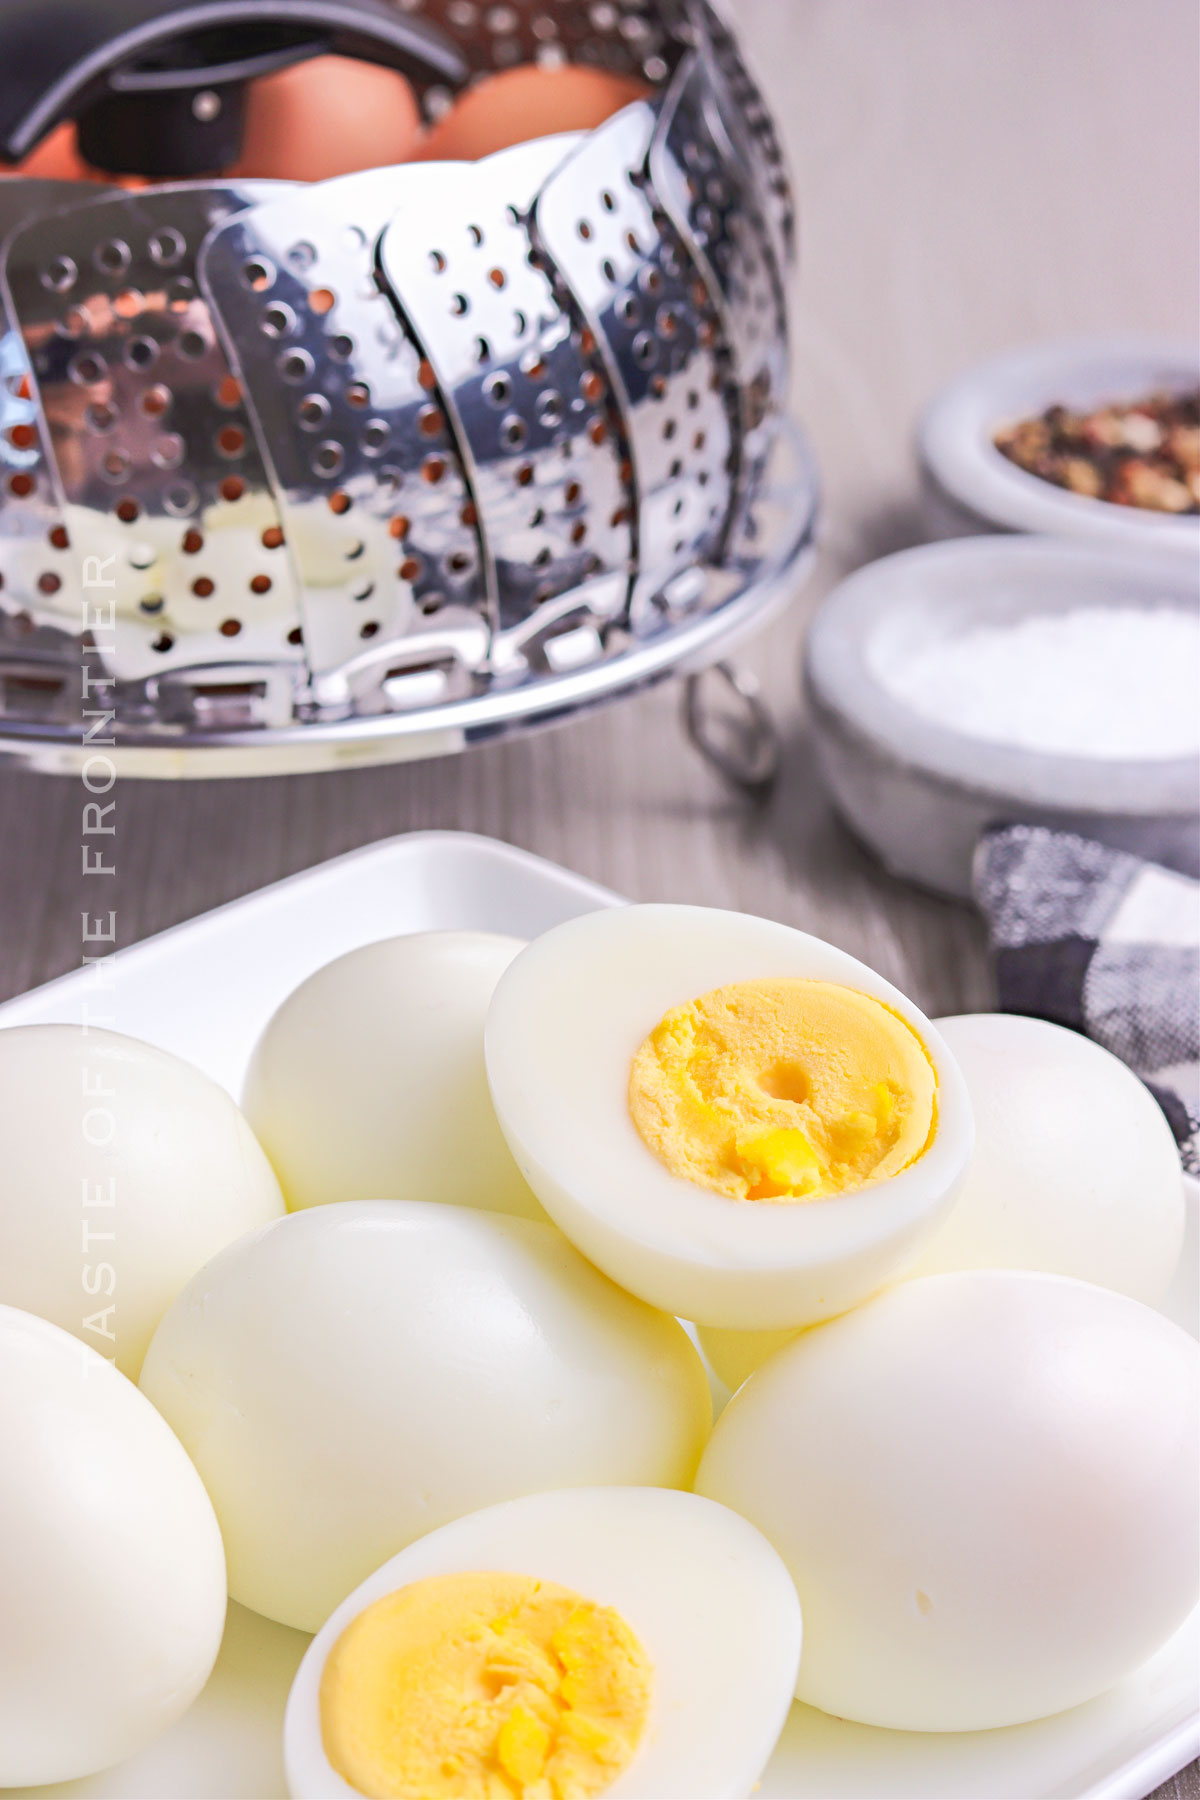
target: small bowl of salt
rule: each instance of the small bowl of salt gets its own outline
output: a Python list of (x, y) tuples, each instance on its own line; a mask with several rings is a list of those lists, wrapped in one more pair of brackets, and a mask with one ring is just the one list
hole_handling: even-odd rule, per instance
[(981, 833), (993, 824), (1027, 822), (1069, 829), (1194, 873), (1197, 868), (1200, 783), (1200, 575), (1174, 559), (1029, 535), (956, 539), (902, 552), (862, 568), (832, 591), (813, 621), (806, 645), (805, 676), (819, 765), (837, 807), (855, 833), (893, 873), (954, 897), (969, 896), (972, 855)]

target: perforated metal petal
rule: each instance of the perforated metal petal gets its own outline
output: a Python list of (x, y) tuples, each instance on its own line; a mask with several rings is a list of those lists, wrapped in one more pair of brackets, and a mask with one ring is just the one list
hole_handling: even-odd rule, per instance
[(658, 115), (650, 103), (636, 103), (590, 134), (543, 186), (533, 210), (533, 234), (575, 294), (605, 357), (625, 420), (638, 499), (635, 627), (644, 605), (682, 569), (717, 552), (730, 510), (732, 441), (718, 321), (702, 271), (667, 215), (653, 205), (645, 169)]
[(579, 138), (537, 140), (473, 164), (441, 164), (411, 171), (420, 177), (380, 241), (380, 268), (398, 309), (429, 358), (440, 396), (462, 442), (479, 516), (500, 635), (537, 631), (539, 611), (559, 596), (588, 582), (591, 605), (603, 617), (624, 611), (631, 563), (632, 476), (614, 426), (608, 377), (589, 329), (564, 307), (548, 274), (533, 256), (525, 214), (537, 188)]
[[(18, 652), (24, 661), (69, 662), (76, 671), (80, 665), (83, 628), (79, 559), (72, 549), (65, 519), (43, 454), (36, 391), (25, 345), (5, 296), (0, 352), (0, 544), (0, 653)], [(59, 207), (78, 205), (81, 190), (77, 182), (7, 180), (0, 183), (0, 241), (34, 218), (51, 218)], [(52, 280), (69, 280), (73, 266), (65, 258), (49, 272)], [(98, 198), (109, 190), (99, 187), (90, 191)]]
[(714, 295), (731, 361), (738, 412), (739, 474), (743, 492), (753, 488), (768, 448), (762, 422), (784, 403), (787, 378), (787, 323), (783, 288), (771, 234), (760, 207), (746, 133), (736, 145), (730, 136), (732, 113), (721, 114), (716, 96), (724, 82), (719, 69), (707, 68), (698, 54), (682, 62), (663, 104), (648, 163), (654, 192), (691, 249)]
[[(12, 284), (24, 336), (0, 337), (0, 727), (77, 734), (79, 675), (90, 666), (112, 677), (123, 729), (148, 749), (279, 738), (280, 758), (315, 733), (447, 747), (439, 720), (470, 715), (475, 736), (584, 704), (669, 666), (677, 643), (710, 644), (807, 542), (813, 506), (809, 491), (785, 493), (783, 534), (772, 525), (773, 477), (757, 472), (778, 420), (784, 377), (782, 281), (791, 262), (792, 206), (776, 132), (714, 0), (394, 0), (429, 15), (461, 49), (474, 80), (523, 62), (587, 64), (643, 77), (656, 91), (579, 143), (534, 142), (476, 165), (413, 165), (314, 185), (189, 183), (130, 194), (0, 183), (0, 223), (26, 220), (13, 239)], [(81, 637), (82, 575), (90, 566), (115, 580), (116, 632)], [(435, 117), (451, 97), (426, 84), (421, 101)]]
[[(281, 197), (236, 216), (214, 233), (201, 256), (201, 277), (260, 426), (264, 456), (274, 473), (288, 542), (301, 585), (305, 641), (317, 699), (331, 705), (354, 688), (363, 704), (371, 670), (386, 680), (389, 661), (445, 656), (467, 670), (483, 668), (489, 645), (489, 610), (474, 506), (456, 438), (434, 391), (430, 368), (399, 322), (374, 273), (379, 233), (423, 172), (403, 168), (366, 171)], [(375, 682), (377, 704), (389, 703)]]
[(108, 665), (120, 678), (138, 682), (186, 666), (298, 661), (299, 605), (289, 565), (279, 546), (279, 517), (235, 381), (195, 279), (196, 250), (213, 223), (278, 189), (277, 184), (187, 185), (91, 196), (20, 227), (7, 241), (6, 270), (10, 299), (36, 379), (48, 440), (42, 443), (77, 565), (103, 568), (117, 616)]
[(733, 31), (718, 9), (707, 0), (687, 0), (688, 32), (719, 79), (723, 93), (722, 110), (734, 123), (735, 141), (745, 141), (744, 166), (758, 188), (781, 268), (790, 267), (796, 255), (796, 224), (795, 201), (787, 163), (779, 133), (757, 81), (747, 65)]

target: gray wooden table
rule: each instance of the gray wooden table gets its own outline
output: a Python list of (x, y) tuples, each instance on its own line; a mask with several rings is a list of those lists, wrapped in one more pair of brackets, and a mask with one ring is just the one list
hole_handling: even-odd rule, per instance
[[(789, 142), (801, 200), (802, 275), (794, 311), (795, 402), (815, 441), (826, 488), (821, 570), (787, 617), (743, 656), (760, 675), (786, 735), (783, 774), (773, 798), (757, 805), (726, 788), (683, 739), (675, 689), (665, 689), (558, 732), (422, 766), (230, 784), (120, 785), (113, 900), (124, 945), (293, 871), (387, 834), (437, 825), (491, 834), (555, 859), (634, 897), (694, 900), (764, 913), (821, 933), (874, 965), (933, 1013), (987, 1006), (990, 992), (981, 931), (971, 913), (898, 886), (871, 863), (834, 820), (816, 782), (796, 680), (804, 619), (832, 582), (857, 565), (923, 536), (910, 438), (917, 410), (936, 385), (980, 356), (1044, 336), (1132, 329), (1194, 336), (1198, 314), (1197, 10), (1186, 0), (816, 0), (743, 0), (736, 6)], [(81, 911), (96, 904), (95, 881), (81, 881), (79, 786), (0, 772), (0, 998), (21, 991), (78, 963)], [(1159, 1790), (1163, 1800), (1200, 1800), (1196, 1765)]]

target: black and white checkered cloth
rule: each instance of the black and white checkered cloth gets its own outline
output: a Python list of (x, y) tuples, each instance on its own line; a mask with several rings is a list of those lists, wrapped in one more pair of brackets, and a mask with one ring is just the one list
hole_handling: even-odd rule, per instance
[(1018, 825), (989, 831), (977, 846), (973, 891), (990, 929), (1001, 1010), (1039, 1016), (1082, 1031), (1124, 1060), (1147, 1084), (1161, 1104), (1177, 1140), (1185, 1171), (1200, 1176), (1200, 882), (1085, 838), (1040, 827)]

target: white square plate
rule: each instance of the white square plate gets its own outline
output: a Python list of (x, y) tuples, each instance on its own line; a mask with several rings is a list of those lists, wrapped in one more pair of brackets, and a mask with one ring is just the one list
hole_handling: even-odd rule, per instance
[[(150, 1040), (190, 1060), (238, 1096), (252, 1044), (274, 1008), (304, 977), (339, 954), (382, 937), (424, 929), (475, 928), (530, 937), (583, 912), (621, 902), (617, 895), (538, 858), (490, 840), (451, 833), (419, 833), (354, 852), (195, 919), (119, 954), (109, 987), (93, 971), (81, 969), (0, 1007), (0, 1026), (81, 1019)], [(764, 1800), (1110, 1800), (1142, 1797), (1200, 1751), (1200, 1635), (1196, 1616), (1135, 1676), (1096, 1701), (1033, 1725), (981, 1734), (917, 1735), (858, 1727), (797, 1705), (757, 1794)], [(284, 1791), (279, 1737), (286, 1693), (308, 1639), (231, 1604), (224, 1645), (211, 1682), (187, 1715), (142, 1754), (100, 1776), (28, 1793), (124, 1800), (279, 1800)], [(1188, 1243), (1186, 1272), (1165, 1308), (1196, 1333), (1195, 1242)]]

